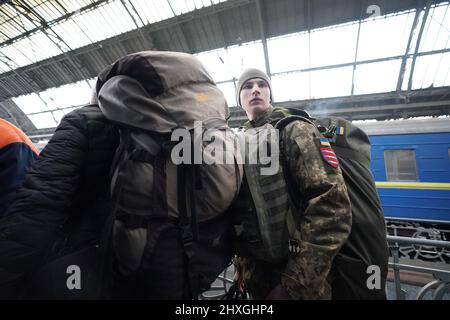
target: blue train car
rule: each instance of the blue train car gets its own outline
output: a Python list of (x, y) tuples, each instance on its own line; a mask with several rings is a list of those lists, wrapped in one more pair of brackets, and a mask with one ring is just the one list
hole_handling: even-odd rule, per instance
[(446, 230), (450, 225), (450, 118), (439, 118), (437, 119), (413, 120), (401, 120), (366, 123), (355, 123), (369, 135), (372, 147), (371, 152), (372, 160), (371, 167), (385, 214), (386, 219), (405, 221), (413, 221), (443, 225), (447, 225)]

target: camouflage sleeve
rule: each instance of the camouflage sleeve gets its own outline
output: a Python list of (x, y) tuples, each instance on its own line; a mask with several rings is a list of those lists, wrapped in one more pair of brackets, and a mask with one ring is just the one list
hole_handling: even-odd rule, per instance
[(284, 137), (286, 159), (290, 176), (295, 177), (295, 182), (297, 189), (292, 194), (300, 198), (303, 210), (297, 222), (297, 227), (301, 235), (299, 252), (290, 256), (282, 277), (282, 283), (293, 299), (318, 299), (329, 298), (331, 292), (327, 279), (331, 266), (332, 260), (349, 235), (351, 227), (351, 213), (350, 202), (340, 168), (335, 168), (323, 159), (320, 149), (320, 140), (321, 136), (315, 126), (305, 122), (295, 121), (287, 126), (283, 133)]

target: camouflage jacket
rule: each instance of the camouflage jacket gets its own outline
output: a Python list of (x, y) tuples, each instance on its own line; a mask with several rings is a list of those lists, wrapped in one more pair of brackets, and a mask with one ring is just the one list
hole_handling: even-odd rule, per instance
[[(318, 141), (321, 136), (316, 127), (306, 122), (295, 121), (290, 124), (280, 133), (284, 146), (288, 175), (292, 177), (298, 190), (291, 191), (292, 195), (300, 200), (300, 209), (294, 214), (301, 215), (296, 227), (301, 233), (300, 249), (299, 253), (290, 253), (288, 259), (277, 266), (266, 262), (253, 260), (250, 256), (237, 256), (234, 263), (240, 272), (247, 287), (254, 298), (263, 300), (277, 284), (281, 283), (293, 299), (326, 299), (331, 298), (331, 290), (329, 278), (333, 259), (349, 235), (351, 227), (351, 211), (350, 202), (340, 168), (334, 168), (323, 159), (319, 147)], [(264, 114), (257, 119), (247, 122), (244, 126), (245, 130), (258, 127), (268, 123), (274, 123), (290, 114), (287, 109), (270, 107)], [(253, 204), (245, 181), (241, 191), (238, 209), (249, 211)]]

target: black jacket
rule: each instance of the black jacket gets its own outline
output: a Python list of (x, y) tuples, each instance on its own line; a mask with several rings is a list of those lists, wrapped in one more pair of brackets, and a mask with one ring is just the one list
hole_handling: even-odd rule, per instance
[[(109, 192), (109, 173), (112, 160), (119, 141), (118, 133), (116, 127), (105, 119), (97, 105), (92, 105), (75, 110), (63, 118), (52, 138), (26, 176), (22, 189), (18, 192), (16, 201), (8, 210), (5, 217), (0, 220), (0, 298), (15, 298), (23, 288), (27, 277), (43, 263), (58, 245), (63, 252), (71, 252), (98, 241), (105, 219), (109, 212), (110, 203)], [(71, 235), (62, 246), (65, 234)]]
[(37, 158), (39, 153), (38, 151), (31, 141), (21, 130), (5, 120), (0, 118), (0, 218), (3, 216), (9, 206), (14, 202), (16, 190), (19, 189), (23, 182), (26, 172), (33, 162)]

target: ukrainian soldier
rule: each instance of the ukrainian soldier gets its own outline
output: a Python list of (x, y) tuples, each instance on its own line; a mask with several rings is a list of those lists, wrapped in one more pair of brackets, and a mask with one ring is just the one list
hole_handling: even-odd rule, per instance
[[(251, 165), (245, 164), (245, 180), (238, 199), (233, 208), (235, 216), (236, 249), (235, 266), (237, 271), (236, 278), (242, 291), (245, 287), (254, 299), (331, 299), (330, 274), (333, 258), (347, 239), (351, 228), (351, 212), (349, 199), (337, 158), (327, 142), (312, 123), (306, 120), (289, 122), (280, 132), (280, 169), (274, 175), (262, 176), (252, 169)], [(263, 128), (273, 128), (280, 120), (289, 116), (289, 110), (282, 108), (274, 108), (271, 104), (271, 83), (267, 75), (258, 69), (247, 69), (238, 80), (237, 99), (250, 120), (243, 126), (246, 132)], [(261, 211), (265, 210), (267, 219), (262, 219)], [(279, 241), (281, 249), (272, 249)], [(271, 254), (263, 253), (271, 248)], [(280, 223), (274, 220), (285, 220)], [(289, 240), (284, 242), (285, 236)]]

